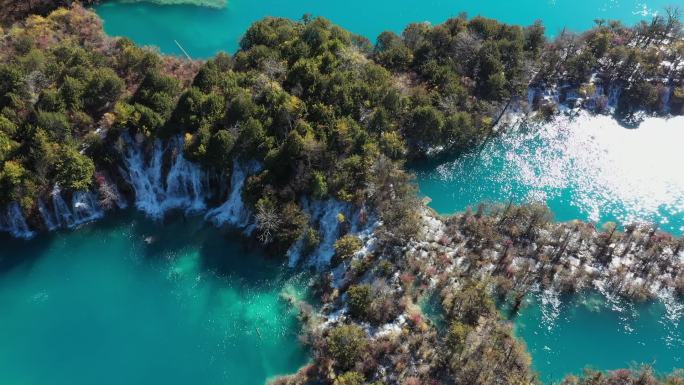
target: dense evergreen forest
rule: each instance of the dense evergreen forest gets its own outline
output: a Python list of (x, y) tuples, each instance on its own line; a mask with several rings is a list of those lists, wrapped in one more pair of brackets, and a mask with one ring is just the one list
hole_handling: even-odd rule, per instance
[[(487, 18), (459, 16), (437, 26), (421, 23), (408, 25), (401, 35), (385, 31), (374, 44), (321, 18), (304, 17), (299, 21), (269, 17), (253, 24), (244, 34), (237, 54), (222, 54), (203, 62), (160, 55), (154, 49), (137, 47), (130, 40), (105, 37), (97, 15), (78, 5), (46, 13), (51, 6), (39, 1), (2, 6), (4, 26), (0, 32), (0, 206), (16, 202), (32, 223), (38, 223), (37, 198), (49, 195), (56, 185), (65, 193), (96, 190), (103, 206), (110, 204), (112, 184), (132, 193), (118, 173), (124, 148), (130, 140), (151, 148), (156, 140), (179, 140), (186, 158), (204, 167), (217, 191), (221, 191), (236, 161), (258, 161), (261, 170), (247, 179), (241, 196), (255, 215), (258, 241), (281, 254), (300, 238), (311, 249), (321, 241), (300, 203), (303, 197), (348, 202), (382, 223), (382, 253), (397, 256), (408, 241), (420, 238), (424, 213), (404, 164), (412, 159), (473, 149), (498, 132), (500, 118), (509, 113), (528, 114), (530, 119), (545, 119), (566, 107), (581, 107), (631, 122), (645, 115), (684, 114), (684, 42), (677, 9), (631, 28), (612, 21), (597, 20), (595, 28), (582, 34), (565, 33), (549, 41), (540, 22), (528, 27), (506, 25)], [(413, 384), (461, 383), (476, 384), (529, 384), (536, 381), (525, 348), (512, 336), (510, 326), (501, 320), (485, 282), (472, 277), (459, 289), (442, 296), (451, 323), (443, 334), (419, 315), (408, 319), (401, 341), (376, 338), (371, 343), (362, 325), (380, 325), (415, 307), (417, 282), (409, 258), (380, 259), (377, 255), (354, 262), (343, 287), (320, 284), (325, 301), (331, 308), (341, 297), (346, 299), (351, 321), (332, 327), (312, 327), (307, 337), (315, 355), (314, 364), (295, 376), (278, 380), (282, 384), (319, 383), (354, 385), (390, 383)], [(646, 369), (640, 372), (588, 373), (585, 379), (569, 378), (567, 384), (651, 384), (659, 380)], [(352, 259), (363, 243), (351, 234), (335, 242), (336, 263)], [(533, 224), (514, 238), (528, 246), (538, 218), (519, 215)], [(366, 285), (368, 274), (378, 275), (380, 284)], [(444, 276), (443, 285), (454, 284), (455, 276)], [(663, 383), (682, 384), (681, 378), (671, 377)], [(317, 316), (303, 311), (312, 326)], [(488, 242), (472, 237), (471, 246)], [(392, 371), (382, 378), (380, 369)], [(215, 204), (226, 197), (216, 194)]]
[[(595, 28), (581, 35), (565, 34), (547, 42), (541, 23), (524, 28), (502, 24), (490, 19), (458, 17), (439, 25), (412, 24), (399, 36), (387, 31), (373, 44), (320, 18), (304, 18), (298, 22), (267, 17), (247, 30), (235, 55), (222, 54), (205, 62), (191, 62), (160, 55), (149, 49), (137, 47), (128, 40), (105, 37), (97, 16), (78, 6), (70, 10), (59, 10), (46, 17), (33, 16), (4, 30), (0, 57), (2, 169), (0, 176), (0, 200), (4, 205), (16, 200), (27, 213), (35, 209), (35, 198), (58, 184), (63, 190), (76, 191), (94, 187), (96, 171), (112, 171), (119, 162), (115, 144), (124, 133), (151, 139), (183, 136), (186, 156), (221, 175), (229, 172), (234, 157), (256, 159), (265, 165), (261, 173), (247, 182), (245, 198), (253, 207), (286, 212), (279, 242), (286, 247), (306, 229), (295, 201), (304, 194), (318, 198), (330, 196), (346, 202), (383, 204), (387, 186), (404, 186), (393, 179), (407, 180), (400, 167), (403, 161), (433, 153), (468, 150), (493, 135), (496, 122), (507, 110), (540, 110), (539, 119), (558, 108), (560, 102), (575, 103), (600, 112), (609, 111), (609, 97), (617, 95), (616, 114), (630, 117), (634, 112), (681, 114), (684, 103), (681, 28), (676, 10), (633, 28), (599, 20)], [(555, 92), (555, 98), (529, 97), (528, 88)], [(411, 203), (387, 207), (400, 211)]]

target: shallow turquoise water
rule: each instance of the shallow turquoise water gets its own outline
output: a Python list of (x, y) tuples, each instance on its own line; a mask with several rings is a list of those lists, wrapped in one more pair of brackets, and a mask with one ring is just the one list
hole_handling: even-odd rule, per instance
[(298, 19), (306, 13), (325, 17), (355, 33), (363, 35), (374, 41), (378, 34), (386, 30), (401, 32), (408, 23), (427, 21), (437, 24), (464, 11), (471, 15), (482, 15), (510, 23), (528, 25), (539, 19), (543, 20), (550, 35), (555, 35), (564, 28), (579, 31), (592, 27), (595, 18), (618, 19), (631, 25), (671, 4), (684, 4), (681, 0), (518, 0), (514, 1), (494, 0), (330, 0), (229, 0), (225, 9), (216, 9), (191, 6), (168, 6), (145, 3), (123, 3), (108, 1), (96, 8), (98, 14), (104, 19), (106, 32), (111, 35), (121, 35), (130, 37), (139, 44), (159, 46), (163, 52), (171, 54), (182, 54), (174, 41), (178, 41), (192, 57), (206, 58), (220, 51), (234, 52), (240, 38), (250, 24), (266, 16), (277, 16)]
[(683, 306), (669, 300), (667, 307), (662, 301), (636, 305), (619, 301), (606, 301), (598, 294), (564, 297), (561, 301), (552, 296), (542, 295), (529, 297), (519, 315), (515, 320), (515, 333), (526, 342), (533, 359), (533, 366), (540, 374), (541, 379), (546, 383), (560, 380), (567, 374), (581, 374), (585, 367), (603, 370), (619, 369), (635, 365), (650, 364), (660, 373), (669, 373), (677, 368), (684, 368), (684, 325), (682, 321)]
[(0, 256), (0, 383), (21, 385), (140, 384), (215, 384), (262, 385), (270, 376), (294, 372), (307, 361), (307, 353), (297, 341), (298, 326), (295, 313), (279, 298), (282, 290), (301, 292), (300, 278), (290, 276), (277, 265), (257, 254), (244, 251), (237, 243), (196, 221), (178, 221), (162, 226), (129, 214), (71, 232), (56, 234), (25, 242), (2, 238)]
[[(518, 203), (536, 201), (547, 202), (557, 220), (585, 219), (598, 222), (617, 221), (622, 224), (634, 221), (650, 221), (659, 223), (661, 228), (679, 235), (684, 234), (684, 176), (675, 165), (680, 164), (680, 146), (683, 138), (684, 118), (662, 119), (649, 119), (636, 129), (623, 128), (609, 117), (594, 117), (584, 114), (573, 120), (562, 118), (551, 124), (515, 129), (488, 143), (483, 148), (456, 159), (419, 165), (416, 169), (421, 192), (431, 198), (431, 206), (441, 213), (453, 213), (483, 201), (504, 202), (511, 200)], [(527, 344), (533, 359), (533, 366), (545, 383), (556, 382), (568, 374), (580, 374), (587, 365), (600, 370), (618, 369), (635, 364), (652, 364), (659, 373), (666, 373), (684, 366), (684, 326), (681, 321), (684, 308), (681, 302), (673, 301), (635, 305), (617, 301), (607, 303), (594, 296), (554, 298), (547, 296), (532, 297), (515, 321), (516, 332)]]
[(562, 221), (577, 219), (599, 222), (613, 221), (623, 224), (642, 221), (660, 224), (661, 229), (680, 235), (684, 233), (684, 176), (675, 165), (680, 164), (680, 146), (684, 138), (684, 118), (660, 119), (648, 119), (636, 129), (624, 128), (611, 118), (604, 116), (593, 117), (583, 113), (573, 120), (563, 117), (550, 124), (514, 129), (489, 142), (482, 148), (455, 159), (418, 165), (413, 169), (417, 173), (420, 192), (432, 199), (430, 205), (440, 213), (451, 214), (482, 202), (544, 202), (549, 206), (556, 219)]

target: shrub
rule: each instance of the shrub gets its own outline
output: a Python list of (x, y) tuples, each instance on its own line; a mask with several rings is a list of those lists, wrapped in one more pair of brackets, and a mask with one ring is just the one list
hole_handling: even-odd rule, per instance
[(38, 111), (36, 118), (36, 122), (37, 126), (43, 129), (54, 139), (62, 141), (69, 138), (71, 135), (71, 126), (66, 116), (60, 112), (52, 112)]
[(91, 184), (95, 169), (93, 161), (86, 156), (81, 154), (76, 150), (70, 147), (62, 148), (62, 150), (56, 166), (57, 175), (56, 179), (60, 186), (70, 190), (85, 190), (89, 188)]
[(0, 132), (2, 132), (10, 136), (14, 135), (17, 131), (17, 125), (2, 115), (0, 115)]
[(403, 139), (398, 132), (394, 131), (387, 132), (383, 132), (380, 137), (380, 147), (383, 153), (390, 158), (395, 159), (400, 159), (405, 155), (406, 151), (406, 147)]
[(97, 112), (117, 100), (123, 91), (124, 87), (124, 82), (112, 69), (104, 67), (95, 70), (90, 79), (85, 85), (83, 92), (83, 98), (85, 107), (93, 112)]
[(496, 312), (495, 305), (491, 297), (488, 293), (486, 287), (486, 283), (482, 282), (469, 281), (465, 283), (461, 289), (455, 292), (443, 302), (443, 306), (454, 319), (468, 325), (475, 325), (481, 316), (486, 316)]
[(357, 325), (341, 325), (332, 329), (326, 339), (328, 352), (340, 369), (345, 370), (351, 369), (357, 362), (359, 362), (368, 348), (369, 342), (365, 331)]
[(362, 284), (360, 285), (353, 285), (347, 290), (349, 311), (352, 316), (364, 320), (368, 318), (368, 312), (369, 314), (372, 298), (372, 291), (370, 285), (366, 284)]
[(2, 170), (0, 173), (0, 192), (2, 192), (0, 199), (5, 203), (20, 198), (20, 189), (24, 183), (28, 173), (21, 163), (13, 161), (5, 161)]
[(220, 169), (225, 169), (231, 166), (233, 155), (232, 151), (236, 141), (235, 135), (227, 130), (218, 130), (210, 139), (207, 147), (206, 160), (208, 165)]
[(335, 256), (338, 261), (341, 261), (349, 258), (353, 256), (356, 252), (360, 250), (363, 244), (360, 238), (356, 236), (352, 235), (346, 235), (336, 241), (334, 245), (335, 251)]
[(357, 372), (353, 371), (349, 371), (337, 377), (333, 383), (333, 385), (364, 385), (365, 379), (363, 375)]
[(309, 222), (309, 217), (295, 202), (287, 202), (280, 210), (280, 222), (275, 237), (281, 247), (286, 248), (290, 246), (293, 242), (302, 236)]
[(320, 238), (317, 230), (313, 228), (309, 227), (305, 232), (304, 237), (304, 247), (305, 253), (309, 253), (313, 251), (317, 247), (319, 246), (320, 242)]
[(446, 342), (447, 346), (452, 352), (456, 354), (461, 352), (465, 346), (466, 338), (471, 329), (469, 326), (462, 323), (458, 321), (453, 321), (450, 326), (446, 338)]
[(399, 36), (392, 32), (383, 32), (378, 36), (375, 48), (375, 60), (387, 68), (398, 71), (404, 71), (412, 61), (412, 53)]
[(414, 111), (411, 118), (411, 135), (416, 141), (423, 142), (430, 144), (436, 142), (440, 136), (442, 128), (444, 124), (444, 118), (442, 112), (431, 106), (419, 106)]
[(321, 199), (328, 195), (328, 188), (325, 176), (322, 172), (318, 171), (314, 171), (312, 175), (312, 191), (313, 197), (317, 199)]

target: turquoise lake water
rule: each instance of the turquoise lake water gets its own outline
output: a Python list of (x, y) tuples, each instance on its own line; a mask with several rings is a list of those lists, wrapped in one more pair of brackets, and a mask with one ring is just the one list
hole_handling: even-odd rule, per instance
[(199, 221), (177, 221), (162, 226), (133, 215), (126, 214), (68, 233), (54, 234), (26, 242), (2, 238), (0, 256), (0, 383), (22, 385), (218, 384), (263, 385), (266, 379), (278, 374), (292, 373), (307, 362), (307, 353), (297, 341), (299, 328), (295, 312), (279, 297), (283, 290), (292, 293), (301, 293), (303, 279), (289, 275), (278, 265), (258, 254), (246, 252), (240, 246)]
[(599, 224), (609, 221), (625, 224), (636, 222), (658, 223), (661, 229), (677, 235), (684, 234), (684, 175), (675, 165), (680, 164), (680, 145), (684, 139), (684, 116), (670, 119), (648, 119), (635, 129), (624, 128), (608, 116), (593, 116), (583, 113), (574, 118), (562, 117), (551, 123), (514, 128), (477, 150), (454, 159), (417, 165), (414, 170), (417, 174), (421, 193), (431, 198), (431, 207), (443, 214), (458, 212), (482, 202), (544, 202), (549, 206), (556, 219), (562, 221), (577, 219), (594, 221)]
[[(430, 205), (442, 214), (454, 213), (483, 201), (504, 202), (511, 200), (517, 203), (539, 201), (547, 203), (557, 220), (583, 219), (598, 222), (615, 221), (622, 223), (645, 221), (660, 223), (660, 228), (678, 235), (684, 234), (684, 176), (675, 165), (680, 164), (680, 146), (684, 137), (684, 118), (648, 119), (636, 129), (624, 128), (611, 118), (583, 113), (574, 118), (562, 117), (549, 124), (519, 126), (491, 141), (480, 149), (451, 160), (425, 163), (415, 168), (421, 193), (432, 198)], [(651, 364), (659, 373), (668, 373), (677, 368), (684, 368), (684, 306), (681, 301), (671, 299), (638, 305), (619, 301), (607, 302), (594, 295), (558, 298), (532, 295), (514, 322), (517, 335), (525, 341), (533, 358), (533, 366), (545, 384), (560, 380), (567, 374), (580, 374), (587, 365), (601, 370), (619, 369), (637, 364)]]
[(533, 366), (540, 374), (541, 379), (546, 383), (560, 380), (567, 374), (581, 375), (585, 367), (604, 370), (617, 369), (650, 363), (659, 373), (671, 373), (675, 368), (684, 368), (684, 325), (681, 321), (684, 306), (674, 301), (645, 303), (637, 305), (619, 300), (607, 301), (597, 293), (579, 296), (561, 298), (545, 295), (538, 295), (529, 297), (515, 322), (515, 333), (524, 340), (533, 358)]
[(437, 24), (464, 11), (472, 16), (481, 15), (514, 24), (528, 25), (539, 19), (543, 20), (549, 35), (555, 35), (565, 28), (577, 31), (589, 29), (596, 18), (617, 19), (632, 25), (671, 4), (682, 4), (682, 0), (519, 0), (513, 1), (491, 0), (324, 0), (228, 0), (227, 7), (220, 9), (192, 6), (169, 6), (147, 3), (124, 3), (108, 1), (96, 7), (97, 12), (105, 21), (105, 30), (108, 34), (128, 36), (140, 44), (157, 46), (165, 53), (182, 54), (174, 40), (178, 41), (192, 57), (207, 58), (219, 51), (235, 52), (240, 38), (250, 24), (266, 16), (277, 16), (298, 19), (306, 13), (325, 17), (355, 33), (367, 36), (372, 42), (382, 31), (389, 30), (400, 33), (408, 23), (428, 21)]
[[(0, 274), (0, 308), (12, 316), (0, 318), (0, 382), (30, 384), (199, 383), (260, 384), (272, 374), (292, 372), (306, 361), (306, 354), (296, 342), (296, 318), (277, 298), (284, 286), (295, 291), (297, 283), (259, 257), (243, 251), (202, 224), (175, 223), (161, 228), (137, 217), (112, 220), (68, 234), (58, 234), (26, 243), (3, 240), (2, 259), (23, 257), (26, 261)], [(637, 129), (627, 130), (608, 118), (583, 116), (575, 120), (519, 129), (492, 141), (478, 151), (460, 157), (415, 167), (421, 192), (432, 198), (431, 206), (441, 213), (452, 213), (483, 201), (545, 201), (559, 220), (580, 219), (627, 222), (645, 220), (660, 223), (662, 229), (684, 234), (684, 175), (679, 169), (684, 119), (649, 120)], [(175, 39), (194, 57), (205, 58), (220, 50), (233, 51), (249, 23), (268, 15), (298, 18), (305, 13), (324, 16), (349, 29), (372, 39), (383, 30), (401, 31), (408, 22), (423, 21), (440, 22), (463, 11), (495, 18), (511, 23), (527, 24), (542, 18), (552, 36), (565, 26), (577, 30), (590, 27), (594, 18), (618, 18), (630, 24), (670, 4), (684, 5), (682, 1), (630, 0), (408, 1), (229, 0), (228, 8), (218, 10), (196, 7), (106, 2), (96, 8), (109, 34), (127, 36), (140, 44), (157, 45), (164, 53), (179, 54)], [(545, 381), (556, 380), (568, 373), (579, 373), (588, 363), (599, 369), (611, 369), (637, 362), (653, 363), (660, 372), (682, 366), (683, 334), (678, 303), (635, 305), (605, 303), (591, 296), (567, 298), (558, 302), (533, 297), (516, 320), (516, 333), (527, 342), (535, 366)], [(261, 334), (272, 333), (260, 340), (253, 325), (264, 325)], [(159, 237), (151, 246), (143, 241), (147, 236)], [(218, 276), (210, 271), (228, 272)]]

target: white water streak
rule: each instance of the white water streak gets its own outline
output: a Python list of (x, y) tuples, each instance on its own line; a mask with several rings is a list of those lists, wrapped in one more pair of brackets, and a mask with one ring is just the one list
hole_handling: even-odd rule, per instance
[(0, 231), (4, 231), (9, 233), (14, 237), (27, 239), (32, 237), (36, 234), (29, 229), (24, 216), (20, 207), (16, 202), (12, 202), (6, 209), (4, 213), (0, 213)]
[(44, 213), (43, 220), (48, 228), (52, 227), (54, 228), (59, 227), (72, 229), (82, 224), (102, 218), (105, 215), (98, 203), (94, 193), (82, 191), (73, 193), (70, 205), (65, 201), (58, 185), (56, 185), (51, 192), (53, 210), (50, 216), (48, 211), (45, 207), (41, 210), (39, 205), (39, 212)]
[[(205, 203), (207, 187), (206, 175), (197, 165), (186, 160), (183, 156), (182, 141), (175, 139), (170, 141), (167, 149), (163, 149), (160, 141), (155, 141), (150, 159), (146, 160), (145, 155), (141, 146), (128, 139), (124, 161), (125, 169), (123, 173), (124, 178), (130, 183), (135, 192), (135, 207), (154, 219), (161, 219), (168, 210), (177, 209), (183, 210), (188, 214), (195, 214), (203, 211), (207, 208)], [(164, 156), (168, 152), (171, 158), (171, 166), (167, 175), (163, 177)]]
[(307, 199), (302, 200), (301, 206), (310, 218), (310, 225), (318, 231), (319, 243), (310, 253), (305, 254), (305, 239), (299, 239), (291, 246), (287, 253), (289, 267), (302, 263), (308, 266), (320, 269), (329, 266), (335, 253), (334, 245), (341, 233), (343, 224), (340, 220), (340, 213), (349, 227), (349, 232), (360, 237), (365, 243), (370, 237), (378, 222), (370, 222), (366, 225), (359, 223), (357, 210), (350, 204), (331, 198), (323, 201), (317, 200), (312, 202)]
[(230, 184), (230, 192), (226, 201), (220, 206), (208, 211), (205, 216), (205, 220), (209, 221), (216, 226), (228, 225), (243, 229), (249, 226), (250, 219), (250, 213), (248, 209), (245, 205), (242, 198), (242, 190), (245, 181), (248, 176), (256, 172), (261, 168), (259, 164), (255, 162), (246, 163), (244, 166), (238, 160), (234, 161)]

